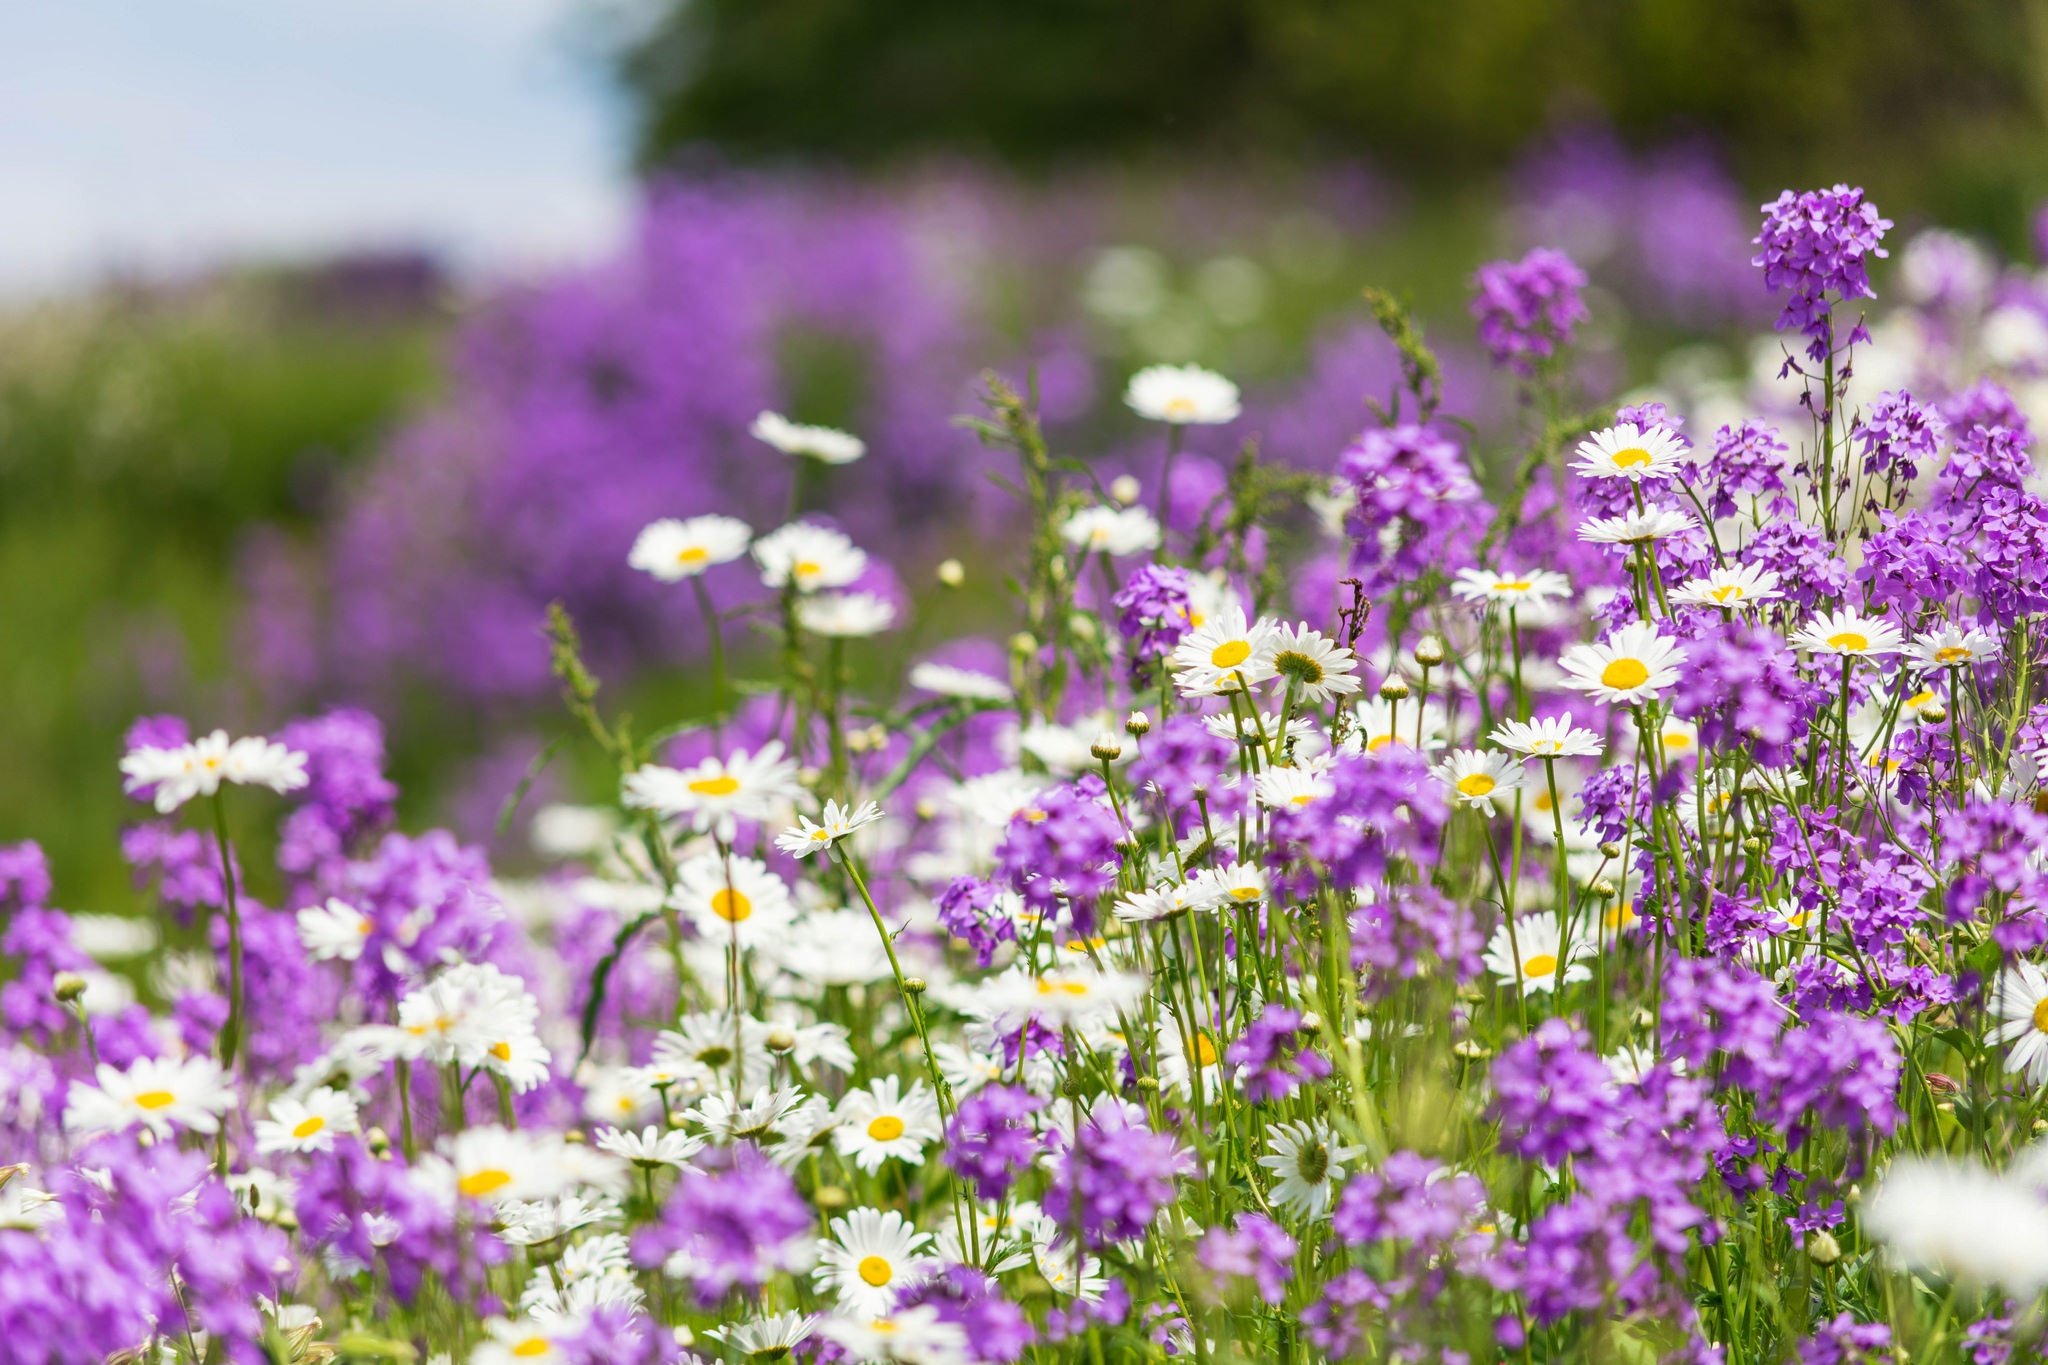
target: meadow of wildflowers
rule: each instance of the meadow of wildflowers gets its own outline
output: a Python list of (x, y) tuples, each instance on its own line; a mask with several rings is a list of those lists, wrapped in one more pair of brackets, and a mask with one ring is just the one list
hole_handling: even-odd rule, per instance
[[(136, 722), (117, 779), (137, 803), (121, 851), (160, 902), (162, 923), (68, 914), (34, 844), (2, 848), (0, 1359), (38, 1361), (904, 1362), (1346, 1360), (2009, 1360), (2038, 1356), (2048, 1335), (2048, 1117), (2048, 820), (2043, 804), (2048, 526), (2024, 411), (2048, 362), (2048, 307), (1953, 239), (1919, 238), (1900, 271), (1915, 306), (1872, 330), (1862, 314), (1892, 224), (1841, 185), (1765, 205), (1753, 262), (1781, 306), (1766, 398), (1705, 430), (1661, 402), (1589, 407), (1571, 361), (1596, 312), (1573, 257), (1551, 248), (1477, 269), (1471, 303), (1483, 347), (1518, 385), (1521, 449), (1492, 501), (1428, 341), (1390, 296), (1370, 300), (1399, 360), (1366, 428), (1303, 467), (1244, 454), (1190, 494), (1187, 443), (1242, 416), (1238, 385), (1195, 366), (1144, 367), (1124, 392), (1149, 454), (1108, 480), (1049, 441), (1037, 388), (987, 376), (964, 429), (993, 455), (1019, 554), (940, 563), (933, 593), (1006, 587), (990, 641), (932, 639), (932, 593), (907, 594), (871, 531), (913, 478), (876, 439), (755, 411), (718, 414), (753, 443), (730, 502), (709, 482), (607, 490), (570, 425), (526, 433), (565, 456), (550, 488), (636, 523), (629, 550), (576, 545), (576, 574), (673, 599), (710, 712), (686, 724), (623, 714), (566, 606), (546, 609), (552, 679), (615, 799), (533, 814), (543, 874), (514, 881), (448, 833), (398, 831), (378, 721), (338, 709), (240, 739), (161, 715)], [(875, 320), (886, 345), (948, 344), (897, 318)], [(276, 826), (274, 866), (243, 869), (259, 826)]]

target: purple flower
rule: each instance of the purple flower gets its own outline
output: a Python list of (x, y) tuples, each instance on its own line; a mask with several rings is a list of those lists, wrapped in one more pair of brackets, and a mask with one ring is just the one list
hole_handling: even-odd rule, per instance
[(1852, 438), (1864, 447), (1864, 474), (1884, 477), (1888, 483), (1896, 482), (1901, 491), (1917, 477), (1923, 462), (1931, 464), (1940, 447), (1948, 425), (1938, 412), (1917, 402), (1909, 392), (1884, 392), (1868, 407)]
[(1303, 1082), (1319, 1080), (1331, 1075), (1331, 1063), (1308, 1046), (1313, 1033), (1303, 1028), (1301, 1012), (1287, 1007), (1268, 1005), (1239, 1038), (1228, 1046), (1224, 1059), (1239, 1071), (1246, 1097), (1254, 1102), (1284, 1099), (1294, 1094)]
[(1857, 1322), (1853, 1314), (1845, 1311), (1817, 1326), (1813, 1334), (1798, 1344), (1797, 1352), (1800, 1365), (1863, 1365), (1890, 1356), (1891, 1332), (1886, 1324)]
[(902, 1291), (898, 1297), (899, 1307), (930, 1306), (937, 1310), (940, 1320), (953, 1323), (965, 1332), (970, 1357), (983, 1365), (1005, 1365), (1020, 1358), (1035, 1336), (1031, 1324), (1020, 1308), (1003, 1297), (999, 1285), (987, 1275), (968, 1265), (949, 1265), (941, 1272)]
[(1154, 1131), (1143, 1122), (1142, 1111), (1128, 1111), (1111, 1102), (1098, 1108), (1097, 1116), (1086, 1121), (1055, 1165), (1044, 1203), (1048, 1216), (1064, 1228), (1077, 1221), (1090, 1246), (1144, 1236), (1159, 1208), (1173, 1198), (1176, 1179), (1195, 1170), (1194, 1159), (1172, 1135)]
[(1496, 364), (1527, 377), (1571, 341), (1575, 326), (1590, 316), (1580, 295), (1589, 279), (1569, 257), (1555, 249), (1537, 247), (1518, 261), (1496, 261), (1481, 267), (1473, 279), (1474, 296), (1469, 309), (1478, 324), (1479, 338)]
[(1541, 1023), (1532, 1034), (1507, 1048), (1493, 1063), (1494, 1109), (1501, 1123), (1503, 1145), (1521, 1156), (1553, 1164), (1598, 1150), (1608, 1139), (1619, 1120), (1606, 1066), (1585, 1045), (1590, 1041), (1565, 1020), (1552, 1018)]
[(1489, 509), (1456, 443), (1433, 428), (1407, 424), (1365, 431), (1339, 458), (1337, 474), (1353, 491), (1354, 503), (1345, 515), (1345, 532), (1352, 542), (1351, 565), (1363, 580), (1367, 594), (1378, 595), (1454, 563), (1470, 563), (1470, 552), (1489, 516)]
[(381, 1268), (383, 1280), (401, 1302), (411, 1303), (429, 1272), (446, 1279), (456, 1275), (462, 1256), (452, 1208), (429, 1181), (418, 1177), (401, 1160), (377, 1160), (355, 1137), (343, 1135), (328, 1152), (311, 1154), (299, 1179), (295, 1210), (304, 1238), (344, 1265)]
[(656, 1222), (633, 1237), (633, 1258), (642, 1267), (664, 1266), (694, 1282), (699, 1303), (708, 1309), (733, 1288), (752, 1294), (777, 1273), (801, 1267), (814, 1239), (813, 1215), (788, 1174), (747, 1144), (730, 1149), (728, 1164), (717, 1170), (685, 1169)]
[(1888, 255), (1879, 244), (1892, 224), (1865, 200), (1863, 191), (1839, 183), (1833, 189), (1796, 194), (1786, 189), (1775, 202), (1763, 205), (1764, 223), (1754, 242), (1761, 249), (1752, 262), (1763, 270), (1766, 287), (1787, 296), (1775, 327), (1780, 331), (1797, 330), (1810, 339), (1806, 355), (1816, 363), (1826, 361), (1832, 342), (1832, 293), (1839, 301), (1876, 297), (1867, 275), (1867, 258)]
[(964, 940), (973, 948), (979, 966), (990, 966), (1000, 942), (1016, 940), (1015, 922), (1007, 914), (991, 913), (1001, 892), (989, 882), (970, 876), (959, 876), (951, 882), (936, 903), (939, 921), (949, 934)]
[(1263, 1301), (1276, 1306), (1282, 1302), (1298, 1246), (1294, 1239), (1269, 1218), (1256, 1212), (1240, 1215), (1231, 1231), (1213, 1227), (1203, 1235), (1196, 1247), (1196, 1261), (1212, 1276), (1223, 1282), (1250, 1281)]
[(1036, 798), (1031, 807), (1013, 818), (995, 856), (995, 872), (1020, 894), (1028, 908), (1048, 918), (1058, 913), (1063, 900), (1068, 907), (1073, 931), (1083, 937), (1093, 934), (1097, 899), (1115, 885), (1116, 844), (1122, 832), (1114, 812), (1102, 798), (1105, 790), (1101, 778), (1089, 773), (1077, 783), (1055, 787)]
[(947, 1132), (945, 1158), (949, 1166), (969, 1183), (978, 1199), (995, 1202), (1004, 1198), (1020, 1172), (1034, 1160), (1042, 1144), (1026, 1120), (1044, 1106), (1043, 1100), (1018, 1087), (990, 1084), (961, 1101)]
[(1128, 647), (1133, 681), (1142, 685), (1160, 661), (1170, 655), (1190, 626), (1190, 571), (1174, 566), (1147, 564), (1133, 573), (1111, 599), (1118, 612), (1118, 627)]

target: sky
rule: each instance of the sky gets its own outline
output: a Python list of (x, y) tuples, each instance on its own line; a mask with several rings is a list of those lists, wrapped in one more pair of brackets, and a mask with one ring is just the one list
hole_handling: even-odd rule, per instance
[(579, 37), (580, 0), (7, 0), (0, 4), (0, 295), (15, 299), (65, 293), (113, 273), (182, 273), (237, 259), (301, 259), (340, 251), (427, 247), (468, 271), (515, 272), (595, 255), (616, 239), (632, 196), (621, 119)]

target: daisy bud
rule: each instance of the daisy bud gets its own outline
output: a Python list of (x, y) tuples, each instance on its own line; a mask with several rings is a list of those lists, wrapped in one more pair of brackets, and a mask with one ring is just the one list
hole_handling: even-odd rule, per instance
[(923, 978), (914, 976), (906, 978), (903, 982), (903, 990), (908, 994), (914, 996), (920, 996), (928, 989), (927, 984)]
[(1099, 762), (1113, 762), (1122, 755), (1122, 746), (1112, 733), (1105, 731), (1097, 736), (1091, 747), (1091, 753)]
[(1617, 889), (1611, 880), (1603, 878), (1594, 882), (1590, 888), (1594, 895), (1602, 900), (1611, 900), (1617, 893)]
[(1069, 618), (1068, 625), (1069, 631), (1076, 639), (1085, 643), (1091, 643), (1098, 638), (1099, 632), (1094, 617), (1076, 611)]
[(1919, 709), (1919, 715), (1923, 721), (1934, 724), (1938, 724), (1946, 720), (1948, 714), (1946, 708), (1939, 703), (1927, 703)]
[(570, 1128), (563, 1131), (563, 1141), (570, 1145), (584, 1145), (587, 1141), (587, 1134), (580, 1128)]
[(1036, 653), (1039, 648), (1039, 642), (1029, 632), (1019, 632), (1010, 636), (1009, 649), (1013, 655), (1028, 656)]
[(1603, 857), (1610, 860), (1620, 857), (1622, 853), (1622, 845), (1613, 841), (1605, 841), (1599, 845), (1599, 851)]
[(84, 977), (75, 972), (65, 971), (55, 974), (52, 984), (52, 994), (58, 1002), (67, 1004), (77, 1001), (88, 987)]
[(1152, 727), (1148, 716), (1142, 710), (1137, 710), (1130, 713), (1126, 720), (1125, 725), (1126, 732), (1135, 738), (1143, 737)]
[(1305, 1030), (1318, 1030), (1321, 1026), (1321, 1020), (1319, 1014), (1314, 1011), (1304, 1011), (1300, 1020), (1300, 1027)]
[(778, 1028), (769, 1032), (763, 1040), (765, 1046), (771, 1053), (786, 1054), (795, 1048), (797, 1041), (793, 1033), (786, 1029)]
[(1390, 676), (1379, 686), (1379, 696), (1383, 699), (1391, 701), (1405, 700), (1410, 694), (1410, 688), (1404, 680), (1397, 676)]
[(1083, 1086), (1079, 1077), (1069, 1076), (1060, 1083), (1059, 1091), (1062, 1096), (1069, 1099), (1078, 1098), (1083, 1092)]
[(847, 1207), (851, 1201), (848, 1192), (840, 1187), (832, 1185), (818, 1187), (813, 1197), (813, 1202), (821, 1211), (828, 1212)]
[(1416, 644), (1413, 651), (1413, 657), (1418, 664), (1424, 667), (1434, 667), (1443, 663), (1447, 656), (1444, 641), (1438, 636), (1431, 634), (1422, 637)]
[(1828, 1266), (1840, 1260), (1842, 1254), (1838, 1241), (1825, 1229), (1815, 1229), (1807, 1233), (1804, 1244), (1805, 1253), (1814, 1264)]
[(846, 739), (847, 746), (850, 751), (857, 754), (867, 752), (870, 747), (868, 732), (864, 729), (854, 729), (847, 734)]
[(1140, 1076), (1136, 1083), (1141, 1091), (1148, 1094), (1156, 1093), (1160, 1088), (1160, 1081), (1154, 1076)]
[(956, 588), (962, 585), (965, 579), (964, 565), (956, 558), (947, 558), (936, 567), (936, 577), (941, 585), (951, 588)]
[(1136, 503), (1142, 492), (1142, 486), (1137, 478), (1128, 474), (1117, 476), (1110, 484), (1108, 490), (1112, 498), (1122, 505), (1129, 506)]
[(885, 749), (889, 741), (889, 733), (886, 727), (878, 722), (868, 728), (867, 735), (871, 749), (878, 751)]
[(388, 1159), (392, 1146), (388, 1133), (379, 1126), (372, 1126), (364, 1134), (365, 1146), (373, 1157), (380, 1160)]
[(1463, 1038), (1454, 1045), (1453, 1050), (1456, 1055), (1467, 1060), (1481, 1060), (1491, 1055), (1491, 1050), (1481, 1041), (1471, 1038)]
[(914, 809), (918, 819), (924, 821), (932, 820), (938, 815), (939, 809), (935, 801), (927, 797), (918, 799)]
[(1047, 566), (1048, 577), (1056, 584), (1065, 582), (1067, 575), (1067, 565), (1064, 556), (1054, 555), (1049, 560)]

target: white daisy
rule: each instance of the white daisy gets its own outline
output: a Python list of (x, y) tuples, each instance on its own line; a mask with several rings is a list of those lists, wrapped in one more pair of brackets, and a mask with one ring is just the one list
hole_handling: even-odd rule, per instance
[(1069, 1025), (1082, 1027), (1114, 1019), (1119, 1011), (1135, 1006), (1143, 997), (1148, 985), (1143, 975), (1078, 967), (1052, 971), (1042, 975), (1011, 973), (987, 983), (983, 996), (993, 1015), (1017, 1019), (1036, 1018), (1056, 1029)]
[(698, 832), (715, 831), (729, 843), (737, 819), (766, 820), (801, 794), (795, 763), (785, 758), (781, 741), (771, 740), (755, 753), (739, 752), (726, 759), (708, 758), (690, 769), (680, 771), (656, 764), (646, 764), (623, 780), (623, 803), (630, 808), (651, 810), (675, 820), (687, 817)]
[(1298, 809), (1306, 807), (1331, 794), (1333, 789), (1328, 779), (1315, 771), (1298, 767), (1267, 768), (1259, 774), (1255, 783), (1255, 795), (1260, 804), (1275, 809)]
[(1495, 799), (1524, 785), (1526, 775), (1522, 765), (1509, 755), (1500, 752), (1461, 749), (1452, 751), (1443, 761), (1433, 766), (1432, 771), (1449, 789), (1455, 803), (1491, 811)]
[(628, 566), (666, 582), (677, 582), (703, 573), (710, 567), (736, 560), (745, 553), (752, 532), (748, 524), (735, 518), (715, 514), (683, 519), (666, 518), (653, 522), (640, 531), (628, 555)]
[(1331, 1206), (1334, 1187), (1346, 1174), (1346, 1164), (1364, 1155), (1364, 1147), (1338, 1144), (1329, 1126), (1320, 1120), (1275, 1124), (1269, 1129), (1268, 1154), (1258, 1158), (1257, 1164), (1273, 1174), (1268, 1196), (1280, 1207), (1315, 1221), (1327, 1215)]
[(827, 799), (818, 823), (800, 815), (798, 824), (777, 836), (775, 842), (778, 848), (798, 858), (803, 858), (816, 851), (827, 848), (858, 830), (883, 818), (879, 807), (873, 801), (863, 802), (857, 809), (843, 806), (835, 800)]
[(1267, 896), (1267, 886), (1263, 871), (1254, 864), (1234, 862), (1226, 867), (1204, 870), (1190, 879), (1194, 901), (1198, 908), (1220, 906), (1227, 908), (1257, 904)]
[(843, 1350), (846, 1359), (876, 1365), (967, 1365), (971, 1359), (966, 1332), (961, 1325), (941, 1318), (937, 1307), (919, 1305), (895, 1311), (855, 1317), (830, 1317), (823, 1320), (818, 1330)]
[(944, 1136), (937, 1103), (921, 1080), (905, 1095), (898, 1077), (887, 1075), (870, 1083), (868, 1088), (850, 1091), (838, 1104), (834, 1142), (840, 1155), (850, 1157), (859, 1168), (873, 1175), (887, 1159), (894, 1158), (910, 1165), (922, 1165), (925, 1146)]
[(729, 1345), (745, 1360), (764, 1362), (785, 1360), (794, 1348), (814, 1335), (823, 1320), (821, 1315), (781, 1312), (748, 1322), (715, 1326), (705, 1329), (704, 1337)]
[(1377, 753), (1390, 747), (1414, 748), (1419, 733), (1422, 751), (1428, 752), (1443, 749), (1447, 718), (1441, 706), (1433, 702), (1420, 703), (1420, 712), (1416, 700), (1397, 702), (1372, 696), (1359, 702), (1355, 711), (1356, 728), (1344, 743), (1347, 749), (1367, 753)]
[(1619, 629), (1607, 641), (1573, 646), (1559, 659), (1559, 666), (1568, 676), (1562, 686), (1584, 691), (1601, 700), (1623, 704), (1652, 698), (1678, 681), (1676, 665), (1685, 661), (1686, 650), (1657, 632), (1655, 625), (1637, 620)]
[(325, 1087), (312, 1090), (300, 1101), (282, 1095), (270, 1102), (267, 1119), (255, 1122), (257, 1153), (325, 1151), (331, 1149), (335, 1133), (355, 1133), (359, 1123), (356, 1101), (344, 1092)]
[(1864, 1204), (1859, 1221), (1864, 1231), (1885, 1244), (1889, 1259), (1898, 1267), (1935, 1273), (1974, 1286), (1994, 1283), (2023, 1299), (2033, 1298), (2048, 1282), (2048, 1204), (2025, 1179), (1998, 1175), (1972, 1162), (1903, 1155), (1894, 1160)]
[(464, 1197), (494, 1204), (512, 1200), (531, 1201), (551, 1199), (573, 1184), (573, 1168), (564, 1158), (560, 1138), (484, 1125), (442, 1140), (447, 1177), (455, 1192)]
[(1085, 553), (1099, 552), (1116, 557), (1157, 549), (1162, 534), (1158, 523), (1150, 512), (1140, 507), (1117, 508), (1094, 506), (1076, 511), (1061, 524), (1060, 530), (1063, 540)]
[(1560, 980), (1574, 982), (1590, 979), (1591, 971), (1586, 962), (1578, 960), (1585, 947), (1576, 941), (1569, 945), (1562, 945), (1555, 917), (1544, 914), (1523, 916), (1516, 921), (1512, 938), (1505, 922), (1495, 930), (1482, 960), (1486, 969), (1507, 982), (1519, 978), (1524, 991), (1553, 991)]
[(1595, 731), (1572, 725), (1570, 711), (1559, 716), (1542, 718), (1530, 723), (1510, 720), (1502, 722), (1488, 737), (1504, 749), (1536, 758), (1577, 757), (1597, 756), (1604, 750), (1604, 742)]
[(1458, 570), (1452, 589), (1453, 594), (1466, 600), (1508, 607), (1525, 606), (1553, 600), (1560, 601), (1570, 598), (1570, 582), (1565, 575), (1552, 571), (1519, 572), (1511, 570), (1492, 571), (1476, 568)]
[(1688, 580), (1669, 594), (1673, 603), (1725, 609), (1749, 608), (1781, 598), (1779, 574), (1747, 564), (1734, 564), (1713, 570), (1704, 576)]
[(302, 945), (314, 960), (356, 960), (375, 925), (368, 916), (337, 898), (330, 898), (323, 905), (304, 908), (298, 911), (296, 918), (298, 935)]
[(767, 586), (778, 589), (792, 585), (801, 592), (844, 587), (857, 580), (866, 569), (867, 555), (840, 532), (811, 523), (795, 522), (782, 527), (755, 542), (752, 553)]
[(1699, 746), (1698, 728), (1695, 723), (1673, 715), (1665, 718), (1660, 728), (1658, 742), (1664, 757), (1667, 761), (1692, 758), (1697, 754)]
[(932, 1240), (895, 1211), (861, 1208), (831, 1221), (831, 1237), (818, 1242), (818, 1264), (812, 1276), (819, 1291), (835, 1293), (841, 1313), (856, 1317), (873, 1318), (888, 1314), (900, 1289), (923, 1282), (936, 1266), (925, 1250)]
[(1608, 544), (1634, 544), (1672, 537), (1695, 527), (1697, 523), (1692, 514), (1677, 508), (1654, 506), (1644, 511), (1606, 518), (1592, 518), (1581, 524), (1578, 535), (1583, 542)]
[(1271, 667), (1284, 684), (1291, 685), (1302, 702), (1321, 706), (1336, 697), (1356, 693), (1361, 685), (1356, 675), (1357, 661), (1353, 652), (1305, 625), (1281, 624), (1273, 633)]
[(861, 439), (849, 433), (828, 427), (795, 423), (778, 413), (764, 410), (756, 416), (749, 429), (751, 435), (786, 454), (808, 457), (830, 465), (842, 465), (857, 461), (866, 453), (866, 446)]
[(1674, 434), (1662, 428), (1643, 428), (1625, 422), (1595, 433), (1581, 442), (1575, 453), (1578, 458), (1571, 468), (1578, 474), (1589, 477), (1624, 477), (1636, 482), (1649, 477), (1664, 477), (1674, 472), (1685, 461), (1686, 447)]
[(181, 1059), (138, 1058), (125, 1071), (101, 1062), (95, 1069), (96, 1086), (77, 1079), (70, 1084), (63, 1120), (66, 1131), (82, 1135), (118, 1132), (140, 1123), (160, 1139), (169, 1137), (177, 1127), (208, 1135), (218, 1130), (220, 1118), (237, 1100), (218, 1064), (206, 1056)]
[(1005, 703), (1011, 700), (1013, 695), (1008, 685), (984, 673), (928, 661), (912, 666), (907, 679), (912, 688), (938, 695), (963, 699)]
[(1986, 1043), (2008, 1045), (2005, 1070), (2022, 1074), (2036, 1087), (2048, 1085), (2048, 972), (2035, 963), (2020, 960), (2000, 974), (1992, 998), (1992, 1008), (2000, 1021), (1987, 1032)]
[(843, 593), (823, 593), (803, 598), (796, 605), (797, 622), (805, 631), (829, 638), (867, 638), (887, 630), (896, 622), (896, 607), (885, 598), (871, 592), (847, 592)]
[(119, 765), (126, 778), (124, 789), (132, 795), (153, 787), (153, 802), (158, 812), (166, 815), (193, 798), (216, 795), (223, 780), (239, 785), (261, 785), (283, 794), (306, 786), (306, 755), (258, 736), (231, 740), (225, 731), (217, 730), (202, 738), (173, 748), (142, 747), (125, 754)]
[(1911, 645), (1911, 654), (1927, 669), (1950, 669), (1973, 665), (1996, 657), (2000, 648), (2000, 636), (1996, 631), (1979, 628), (1960, 628), (1953, 625), (1945, 625), (1938, 630), (1917, 635)]
[(1899, 653), (1905, 647), (1902, 632), (1888, 618), (1868, 616), (1845, 608), (1838, 608), (1814, 619), (1791, 637), (1791, 643), (1798, 648), (1815, 652), (1850, 657), (1874, 657)]
[(1125, 395), (1126, 405), (1143, 418), (1174, 424), (1218, 424), (1233, 421), (1241, 412), (1238, 386), (1222, 376), (1197, 366), (1178, 366), (1162, 364), (1144, 368), (1131, 377)]
[(1248, 625), (1242, 608), (1232, 605), (1182, 638), (1169, 661), (1180, 690), (1187, 695), (1208, 695), (1245, 690), (1274, 676), (1273, 657), (1277, 646), (1274, 624), (1264, 617)]

